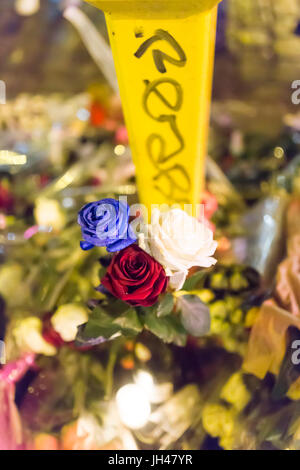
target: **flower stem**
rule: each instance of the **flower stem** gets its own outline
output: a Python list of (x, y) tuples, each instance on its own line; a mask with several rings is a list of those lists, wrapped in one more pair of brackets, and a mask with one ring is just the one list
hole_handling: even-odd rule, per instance
[(113, 376), (114, 370), (118, 355), (118, 353), (123, 343), (123, 338), (119, 338), (119, 339), (114, 340), (111, 347), (109, 351), (109, 355), (108, 362), (106, 370), (106, 374), (105, 395), (105, 399), (110, 399), (112, 395), (113, 383)]

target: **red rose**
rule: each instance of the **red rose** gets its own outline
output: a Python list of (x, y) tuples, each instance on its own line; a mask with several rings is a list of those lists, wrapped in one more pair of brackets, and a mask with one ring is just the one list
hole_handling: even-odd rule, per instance
[(164, 269), (158, 262), (136, 245), (132, 245), (124, 249), (114, 256), (101, 283), (109, 292), (118, 298), (134, 306), (151, 306), (156, 303), (158, 296), (166, 290), (168, 282)]

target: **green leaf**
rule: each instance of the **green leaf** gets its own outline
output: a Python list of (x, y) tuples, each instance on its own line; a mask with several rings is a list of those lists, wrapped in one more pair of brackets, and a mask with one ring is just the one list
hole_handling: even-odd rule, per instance
[(117, 299), (111, 298), (113, 299), (109, 299), (109, 303), (107, 305), (107, 309), (109, 310), (109, 314), (113, 315), (114, 316), (118, 316), (125, 313), (127, 311), (132, 308), (128, 305), (128, 304), (119, 299)]
[(160, 317), (168, 316), (172, 311), (174, 306), (174, 298), (172, 294), (168, 293), (167, 293), (159, 304), (157, 310), (157, 316)]
[(87, 323), (79, 328), (76, 341), (79, 346), (90, 345), (92, 346), (103, 342), (110, 339), (118, 333), (128, 336), (133, 336), (138, 334), (143, 328), (143, 326), (138, 317), (136, 310), (125, 304), (127, 309), (124, 313), (116, 318), (110, 315), (101, 307), (95, 308), (91, 314)]
[(178, 318), (174, 315), (170, 315), (162, 318), (158, 318), (154, 309), (143, 309), (144, 313), (143, 321), (146, 328), (165, 342), (170, 343), (174, 342), (176, 345), (184, 346), (186, 342), (186, 335), (184, 330)]
[(109, 338), (120, 330), (120, 327), (116, 324), (113, 323), (113, 318), (105, 312), (105, 310), (100, 307), (96, 307), (93, 311), (89, 318), (89, 319), (82, 332), (82, 335), (87, 339), (100, 337), (101, 336), (105, 338)]
[(209, 332), (210, 328), (210, 314), (209, 307), (201, 301), (199, 297), (195, 295), (183, 295), (178, 298), (178, 306), (181, 311), (181, 318), (182, 324), (187, 332), (192, 335), (196, 337), (203, 336)]
[(114, 324), (118, 325), (122, 331), (123, 334), (130, 335), (135, 335), (141, 332), (143, 328), (143, 326), (139, 318), (135, 309), (131, 308), (119, 317), (114, 320), (113, 323)]
[(182, 290), (189, 291), (193, 290), (199, 287), (199, 285), (202, 287), (203, 282), (207, 274), (207, 271), (203, 270), (199, 271), (198, 271), (194, 274), (188, 278), (186, 280), (183, 286)]

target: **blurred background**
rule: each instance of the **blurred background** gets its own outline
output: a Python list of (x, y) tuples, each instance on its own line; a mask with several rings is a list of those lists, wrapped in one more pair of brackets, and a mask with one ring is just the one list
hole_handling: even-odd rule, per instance
[[(213, 97), (212, 128), (221, 127), (223, 140), (212, 132), (210, 151), (214, 159), (219, 160), (225, 171), (227, 159), (223, 160), (232, 135), (236, 137), (238, 131), (245, 133), (244, 137), (251, 139), (251, 134), (267, 136), (270, 140), (281, 135), (285, 126), (289, 125), (292, 118), (289, 114), (297, 114), (297, 107), (292, 102), (292, 83), (299, 77), (300, 29), (299, 0), (276, 1), (268, 0), (223, 0), (219, 6), (219, 11)], [(107, 83), (101, 66), (97, 66), (84, 43), (88, 27), (64, 16), (64, 12), (67, 6), (78, 6), (100, 33), (104, 40), (108, 41), (104, 17), (103, 13), (83, 2), (75, 0), (2, 0), (1, 7), (0, 31), (1, 35), (0, 58), (0, 77), (6, 84), (7, 101), (14, 100), (17, 96), (26, 94), (48, 96), (59, 95), (65, 99), (90, 91), (92, 86)], [(257, 157), (265, 150), (256, 147)], [(230, 127), (237, 131), (232, 134)], [(294, 136), (292, 143), (298, 137)]]
[[(213, 96), (215, 101), (232, 100), (236, 102), (243, 100), (259, 118), (264, 112), (270, 123), (266, 130), (278, 129), (281, 113), (291, 108), (290, 90), (292, 81), (296, 80), (299, 73), (299, 51), (300, 33), (299, 0), (276, 1), (268, 0), (223, 0), (219, 7), (219, 13), (214, 90)], [(0, 69), (1, 79), (7, 83), (7, 95), (10, 100), (20, 93), (46, 94), (60, 92), (68, 95), (81, 92), (92, 82), (103, 80), (103, 76), (89, 55), (78, 33), (70, 22), (63, 17), (63, 11), (67, 4), (78, 4), (81, 2), (56, 0), (42, 0), (22, 5), (22, 1), (2, 0), (1, 5), (0, 31), (1, 35), (1, 60)], [(99, 31), (107, 38), (104, 15), (82, 1), (80, 7), (93, 22)]]
[[(210, 310), (212, 332), (203, 338), (186, 337), (164, 325), (164, 319), (136, 336), (83, 345), (70, 335), (70, 313), (83, 317), (104, 300), (95, 289), (107, 260), (102, 252), (82, 253), (79, 248), (80, 230), (76, 223), (78, 209), (87, 203), (106, 197), (128, 196), (129, 203), (137, 200), (134, 169), (120, 99), (114, 90), (115, 79), (104, 16), (100, 11), (79, 0), (0, 0), (0, 79), (6, 85), (6, 104), (0, 104), (0, 339), (5, 342), (0, 354), (0, 449), (299, 449), (300, 421), (300, 371), (290, 363), (290, 341), (300, 338), (300, 226), (300, 100), (291, 100), (300, 79), (300, 0), (223, 0), (219, 6), (212, 107), (205, 191), (200, 200), (205, 204), (205, 217), (218, 242), (218, 265), (192, 281), (187, 290), (195, 291)], [(151, 388), (151, 405), (135, 395), (115, 395), (128, 383)], [(136, 432), (136, 403), (142, 407), (143, 427)], [(58, 310), (63, 320), (59, 331), (54, 331), (51, 319)], [(127, 421), (119, 417), (128, 410)]]

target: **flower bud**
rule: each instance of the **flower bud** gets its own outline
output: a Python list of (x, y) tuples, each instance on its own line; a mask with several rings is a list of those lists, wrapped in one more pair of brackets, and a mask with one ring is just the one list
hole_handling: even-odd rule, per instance
[(40, 318), (34, 317), (29, 317), (19, 321), (13, 331), (14, 336), (17, 344), (20, 349), (25, 352), (32, 352), (38, 354), (43, 354), (47, 356), (51, 356), (56, 354), (56, 348), (46, 342), (42, 335), (42, 322)]
[(43, 198), (37, 199), (37, 201), (34, 213), (37, 224), (40, 226), (52, 228), (55, 231), (59, 231), (65, 226), (66, 220), (65, 214), (58, 201)]
[(74, 341), (76, 337), (77, 333), (77, 328), (88, 321), (88, 314), (86, 310), (83, 306), (73, 303), (61, 305), (52, 317), (51, 322), (54, 329), (61, 337), (64, 341), (69, 342)]

